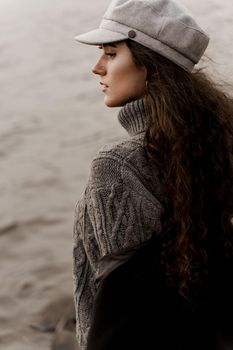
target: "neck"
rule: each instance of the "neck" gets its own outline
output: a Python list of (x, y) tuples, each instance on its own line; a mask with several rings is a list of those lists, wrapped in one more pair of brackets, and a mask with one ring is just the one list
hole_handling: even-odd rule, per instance
[(143, 99), (140, 99), (126, 104), (120, 111), (118, 115), (118, 119), (121, 125), (123, 126), (130, 136), (134, 136), (135, 135), (143, 132), (146, 131), (149, 125), (149, 115), (146, 113), (145, 106)]

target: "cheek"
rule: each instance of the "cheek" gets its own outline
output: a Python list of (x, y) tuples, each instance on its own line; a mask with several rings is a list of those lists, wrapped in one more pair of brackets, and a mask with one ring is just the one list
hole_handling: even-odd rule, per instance
[(114, 83), (113, 87), (120, 93), (137, 94), (137, 92), (140, 93), (144, 91), (146, 78), (146, 73), (143, 69), (141, 70), (131, 65), (128, 65), (123, 68), (116, 70), (114, 76)]
[(131, 81), (132, 87), (136, 88), (138, 92), (144, 91), (145, 90), (146, 78), (147, 74), (142, 71), (136, 70), (131, 76)]
[(140, 72), (135, 70), (131, 70), (131, 71), (126, 72), (124, 76), (122, 78), (122, 84), (124, 84), (124, 93), (130, 97), (135, 98), (141, 98), (145, 91), (145, 83), (146, 77)]

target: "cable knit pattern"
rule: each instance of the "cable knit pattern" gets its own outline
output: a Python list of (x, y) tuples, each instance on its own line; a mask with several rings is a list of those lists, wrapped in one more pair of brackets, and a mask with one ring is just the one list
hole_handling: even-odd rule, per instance
[(88, 181), (85, 190), (77, 204), (75, 213), (73, 259), (74, 294), (76, 311), (77, 327), (77, 338), (82, 350), (86, 350), (86, 342), (91, 320), (92, 308), (96, 290), (96, 284), (95, 280), (98, 270), (98, 262), (101, 257), (124, 248), (132, 247), (150, 238), (154, 232), (161, 233), (160, 217), (163, 209), (160, 200), (160, 188), (156, 169), (147, 160), (143, 146), (143, 140), (150, 118), (146, 115), (143, 100), (137, 100), (126, 105), (122, 108), (118, 116), (119, 123), (127, 130), (129, 137), (119, 142), (104, 146), (96, 155), (92, 162)]

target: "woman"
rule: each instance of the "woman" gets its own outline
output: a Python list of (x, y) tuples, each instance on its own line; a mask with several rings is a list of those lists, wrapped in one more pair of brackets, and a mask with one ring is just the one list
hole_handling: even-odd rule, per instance
[[(77, 337), (82, 349), (141, 349), (154, 348), (163, 341), (163, 349), (175, 348), (186, 349), (222, 349), (232, 334), (233, 326), (228, 317), (232, 314), (233, 308), (230, 302), (233, 291), (230, 275), (232, 269), (233, 243), (233, 165), (232, 161), (233, 141), (233, 100), (200, 69), (195, 68), (208, 44), (209, 38), (187, 11), (173, 0), (118, 0), (112, 2), (106, 12), (98, 29), (75, 37), (80, 42), (97, 46), (102, 50), (100, 58), (93, 69), (93, 73), (99, 75), (105, 103), (108, 107), (123, 106), (118, 116), (120, 124), (128, 131), (129, 139), (102, 148), (93, 160), (87, 186), (77, 205), (74, 235), (74, 290), (77, 320)], [(130, 294), (139, 304), (139, 319), (131, 306)], [(120, 316), (121, 301), (127, 310), (129, 316)], [(138, 268), (137, 284), (128, 281)], [(121, 275), (128, 289), (115, 290), (121, 282)], [(104, 282), (98, 291), (98, 279), (110, 281), (111, 288)], [(144, 321), (157, 313), (158, 319), (148, 324)], [(140, 252), (134, 259), (131, 252), (136, 250)], [(130, 267), (125, 263), (130, 260), (134, 262)], [(155, 342), (149, 346), (154, 338)]]

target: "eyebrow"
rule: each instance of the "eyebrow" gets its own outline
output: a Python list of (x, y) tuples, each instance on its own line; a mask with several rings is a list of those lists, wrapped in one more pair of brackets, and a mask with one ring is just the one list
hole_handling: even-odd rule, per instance
[(112, 47), (117, 48), (117, 45), (113, 43), (111, 43), (107, 44), (99, 45), (100, 50), (103, 46), (104, 48), (107, 47)]
[(117, 45), (113, 43), (108, 43), (110, 44), (106, 44), (102, 45), (105, 46), (103, 47), (108, 46), (116, 48), (117, 46)]

